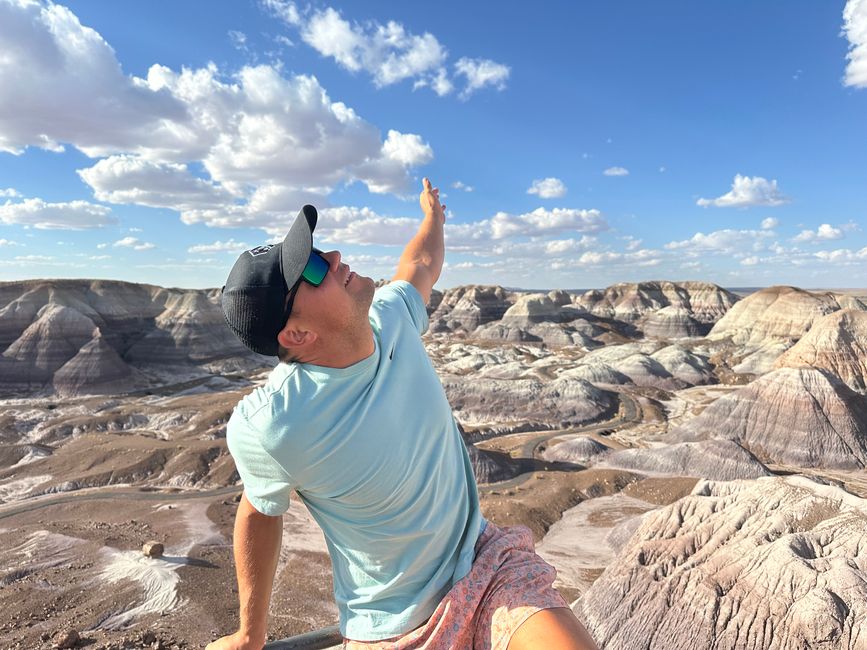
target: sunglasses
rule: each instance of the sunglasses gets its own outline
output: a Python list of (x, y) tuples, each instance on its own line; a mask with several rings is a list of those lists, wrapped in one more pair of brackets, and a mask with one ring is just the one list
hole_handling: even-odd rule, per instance
[(330, 268), (330, 264), (321, 254), (320, 249), (312, 248), (310, 255), (299, 279), (290, 290), (290, 295), (285, 307), (283, 318), (284, 323), (290, 316), (299, 285), (302, 280), (317, 288), (324, 280)]

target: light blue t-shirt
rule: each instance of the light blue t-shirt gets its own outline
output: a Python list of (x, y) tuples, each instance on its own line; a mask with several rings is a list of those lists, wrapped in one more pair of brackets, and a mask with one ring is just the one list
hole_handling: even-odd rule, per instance
[(397, 281), (376, 291), (369, 313), (375, 340), (374, 354), (343, 370), (307, 364), (278, 364), (265, 384), (238, 403), (228, 425), (227, 441), (251, 504), (263, 514), (277, 516), (288, 510), (290, 491), (295, 490), (323, 531), (332, 562), (335, 595), (343, 635), (354, 640), (378, 640), (405, 633), (424, 623), (453, 584), (469, 572), (474, 556), (474, 545), (484, 525), (470, 461), (443, 388), (419, 337), (428, 327), (427, 312), (418, 291), (409, 282)]

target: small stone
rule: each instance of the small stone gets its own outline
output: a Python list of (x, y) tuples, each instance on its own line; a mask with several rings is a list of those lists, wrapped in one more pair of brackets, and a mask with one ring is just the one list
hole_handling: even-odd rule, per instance
[(58, 650), (73, 648), (76, 646), (80, 638), (78, 631), (74, 629), (69, 629), (69, 630), (57, 633), (54, 638), (54, 643), (53, 647)]
[(142, 643), (149, 645), (154, 643), (156, 640), (156, 636), (154, 632), (149, 630), (143, 632), (141, 638)]
[(162, 556), (164, 551), (164, 547), (162, 543), (154, 541), (147, 541), (142, 547), (142, 551), (145, 556), (154, 558)]

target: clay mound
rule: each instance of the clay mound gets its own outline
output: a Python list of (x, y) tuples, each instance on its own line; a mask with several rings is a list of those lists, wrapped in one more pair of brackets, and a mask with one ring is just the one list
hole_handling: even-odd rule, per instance
[(590, 362), (562, 372), (559, 376), (565, 378), (575, 378), (584, 380), (594, 384), (602, 384), (621, 385), (630, 383), (631, 381), (629, 377), (604, 363), (598, 362)]
[(501, 319), (502, 324), (514, 327), (526, 327), (535, 323), (546, 322), (561, 322), (563, 318), (563, 311), (560, 305), (554, 302), (548, 295), (540, 294), (526, 294), (518, 297), (516, 301), (504, 313)]
[(54, 374), (53, 381), (55, 389), (59, 394), (66, 395), (119, 393), (129, 389), (131, 385), (132, 370), (117, 354), (99, 334), (83, 346), (80, 351)]
[(716, 382), (713, 368), (705, 357), (695, 354), (676, 345), (671, 345), (651, 354), (650, 358), (662, 365), (672, 376), (688, 385), (701, 385)]
[(783, 368), (766, 375), (737, 391), (714, 401), (699, 415), (671, 433), (673, 438), (681, 440), (716, 438), (735, 440), (764, 461), (800, 467), (818, 467), (848, 469), (859, 469), (867, 466), (867, 399), (855, 392), (835, 377), (821, 370)]
[(55, 305), (44, 305), (37, 314), (37, 319), (6, 350), (3, 355), (9, 362), (11, 374), (4, 372), (2, 383), (10, 383), (18, 385), (43, 384), (51, 380), (53, 373), (78, 353), (81, 347), (92, 339), (96, 331), (96, 326), (91, 319), (72, 308)]
[(641, 386), (654, 387), (669, 390), (677, 390), (685, 387), (686, 383), (674, 377), (661, 363), (650, 356), (638, 353), (613, 363), (612, 367), (617, 371), (629, 377), (634, 385)]
[(521, 473), (520, 464), (513, 459), (507, 454), (500, 452), (478, 449), (475, 445), (467, 443), (467, 447), (472, 467), (477, 483), (484, 484), (499, 482), (513, 478)]
[(654, 473), (659, 473), (680, 476), (689, 476), (714, 480), (726, 481), (738, 479), (749, 479), (771, 475), (766, 467), (751, 454), (735, 442), (727, 440), (709, 440), (693, 443), (681, 443), (659, 448), (628, 449), (612, 453), (602, 461), (604, 466)]
[(770, 477), (749, 481), (699, 482), (690, 496), (644, 515), (638, 528), (612, 563), (572, 607), (600, 647), (624, 650), (658, 650), (680, 648), (719, 650), (788, 650), (798, 648), (861, 649), (867, 636), (867, 546), (863, 532), (867, 529), (867, 503), (839, 489), (815, 484), (801, 477)]
[(460, 420), (465, 423), (476, 425), (495, 425), (510, 428), (556, 428), (575, 425), (599, 419), (612, 413), (617, 408), (618, 400), (614, 394), (600, 389), (581, 379), (561, 378), (551, 381), (528, 378), (509, 380), (486, 378), (479, 382), (474, 375), (458, 376), (442, 373), (441, 379), (449, 401)]
[(431, 332), (460, 330), (471, 332), (477, 328), (490, 322), (500, 320), (515, 300), (510, 293), (498, 286), (484, 286), (468, 285), (445, 291), (436, 311), (431, 314)]
[(552, 462), (565, 462), (585, 465), (591, 462), (595, 462), (601, 456), (610, 452), (611, 448), (595, 439), (587, 436), (579, 436), (575, 438), (559, 443), (545, 450), (541, 457)]
[(801, 340), (776, 360), (775, 367), (812, 367), (825, 369), (840, 378), (852, 388), (862, 392), (867, 390), (867, 312), (849, 309), (843, 309), (819, 319)]
[(709, 331), (709, 327), (693, 318), (689, 310), (682, 306), (667, 306), (652, 314), (645, 319), (641, 326), (646, 337), (666, 339), (677, 339), (703, 336)]
[(755, 292), (736, 304), (713, 328), (707, 336), (712, 340), (730, 339), (732, 344), (739, 347), (740, 366), (732, 367), (736, 372), (751, 372), (759, 374), (769, 371), (778, 356), (806, 334), (817, 321), (828, 314), (844, 308), (867, 310), (867, 306), (852, 296), (830, 293), (815, 293), (788, 286), (775, 286)]
[(579, 300), (580, 304), (596, 315), (634, 323), (651, 314), (669, 306), (685, 310), (696, 322), (707, 324), (715, 322), (738, 300), (737, 296), (718, 286), (710, 283), (696, 282), (677, 283), (665, 281), (653, 281), (636, 283), (621, 283), (610, 286), (603, 291), (596, 290), (585, 293)]

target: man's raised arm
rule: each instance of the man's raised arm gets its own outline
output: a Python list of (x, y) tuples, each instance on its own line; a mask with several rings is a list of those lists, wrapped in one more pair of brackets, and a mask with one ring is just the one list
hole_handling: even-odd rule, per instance
[(443, 230), (445, 205), (440, 205), (438, 188), (432, 188), (429, 179), (423, 178), (423, 190), (420, 195), (420, 204), (425, 217), (418, 231), (402, 253), (396, 274), (391, 280), (408, 280), (420, 293), (425, 303), (429, 301), (431, 290), (439, 277), (444, 259), (444, 241)]

